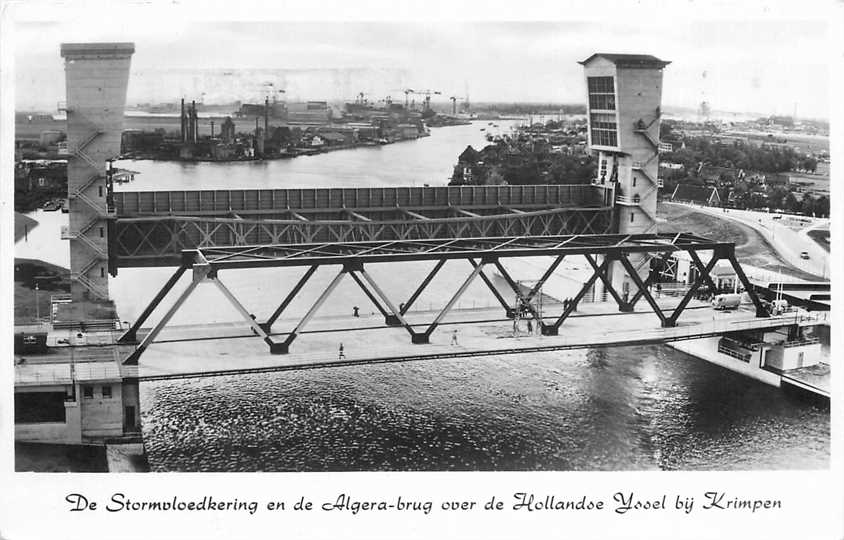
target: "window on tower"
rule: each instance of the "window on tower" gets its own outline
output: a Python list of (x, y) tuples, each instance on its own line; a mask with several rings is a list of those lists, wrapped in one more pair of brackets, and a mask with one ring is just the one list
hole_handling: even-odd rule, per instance
[(591, 140), (591, 144), (594, 145), (617, 147), (617, 127), (615, 114), (597, 113), (592, 113), (590, 116)]
[(587, 77), (589, 104), (590, 111), (599, 110), (606, 110), (613, 111), (616, 109), (615, 104), (615, 98), (614, 81), (613, 77)]

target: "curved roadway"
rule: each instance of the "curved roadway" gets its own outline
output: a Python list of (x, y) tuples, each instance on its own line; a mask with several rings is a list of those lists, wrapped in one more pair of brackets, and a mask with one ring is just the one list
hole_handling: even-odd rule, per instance
[[(692, 207), (697, 211), (723, 219), (728, 219), (750, 227), (763, 236), (784, 260), (795, 267), (805, 272), (816, 276), (821, 280), (828, 280), (830, 272), (829, 253), (808, 236), (806, 232), (811, 229), (829, 225), (829, 219), (808, 218), (743, 210), (717, 208), (701, 206), (683, 205)], [(810, 220), (806, 226), (793, 228), (782, 223), (790, 217)], [(801, 257), (801, 252), (806, 252), (809, 258), (805, 259)], [(775, 220), (775, 216), (783, 216)]]

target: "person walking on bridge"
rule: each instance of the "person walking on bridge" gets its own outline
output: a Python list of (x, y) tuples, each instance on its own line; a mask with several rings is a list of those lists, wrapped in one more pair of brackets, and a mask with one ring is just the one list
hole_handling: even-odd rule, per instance
[(459, 345), (458, 340), (458, 331), (456, 328), (452, 330), (451, 341), (451, 346), (457, 346)]
[(344, 353), (344, 346), (342, 342), (339, 344), (338, 359), (338, 360), (343, 359), (347, 358), (346, 357)]

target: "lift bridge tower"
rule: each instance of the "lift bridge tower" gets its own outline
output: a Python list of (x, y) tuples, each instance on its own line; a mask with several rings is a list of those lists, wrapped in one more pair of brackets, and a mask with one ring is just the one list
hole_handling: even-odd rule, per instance
[(67, 117), (69, 225), (62, 237), (69, 240), (71, 280), (71, 294), (75, 300), (108, 300), (108, 274), (110, 270), (108, 240), (115, 216), (110, 175), (110, 161), (119, 154), (131, 57), (134, 51), (133, 43), (79, 43), (61, 45), (61, 55), (65, 60), (66, 84), (66, 101), (64, 107)]
[[(590, 151), (598, 155), (598, 167), (596, 183), (609, 189), (615, 201), (614, 221), (617, 232), (623, 234), (655, 233), (657, 228), (656, 215), (658, 179), (659, 132), (663, 69), (670, 63), (649, 55), (596, 53), (580, 63), (584, 66), (588, 96), (587, 113)], [(616, 290), (627, 292), (630, 288), (631, 271), (635, 271), (644, 280), (649, 271), (648, 261), (644, 256), (630, 257), (631, 263), (629, 269), (614, 261), (610, 266), (610, 279)]]

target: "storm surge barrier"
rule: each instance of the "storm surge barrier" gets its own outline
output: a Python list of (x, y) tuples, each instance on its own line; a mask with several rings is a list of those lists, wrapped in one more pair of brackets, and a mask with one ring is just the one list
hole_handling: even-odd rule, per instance
[(116, 215), (110, 237), (109, 270), (115, 276), (119, 267), (179, 266), (182, 250), (223, 246), (233, 246), (336, 242), (563, 235), (572, 234), (607, 234), (615, 230), (611, 190), (588, 184), (571, 185), (487, 186), (268, 189), (119, 192), (113, 193)]

